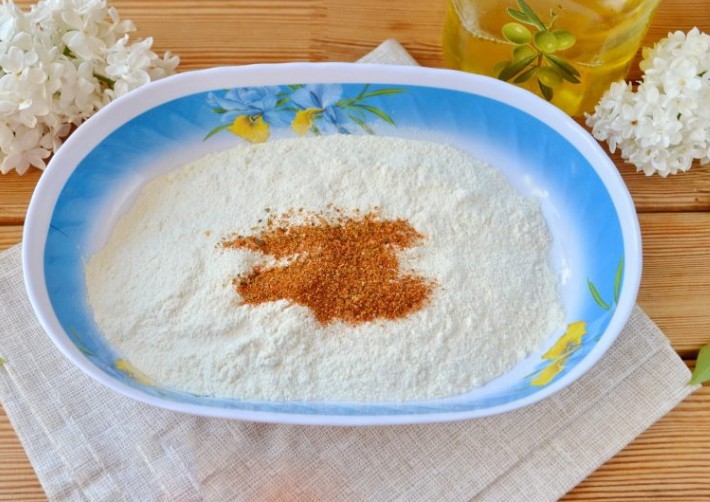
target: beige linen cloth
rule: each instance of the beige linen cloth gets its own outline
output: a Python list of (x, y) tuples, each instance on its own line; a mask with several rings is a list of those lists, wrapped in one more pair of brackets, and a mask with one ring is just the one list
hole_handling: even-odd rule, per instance
[[(115, 394), (74, 368), (54, 347), (35, 319), (23, 285), (19, 246), (0, 255), (0, 354), (6, 361), (0, 369), (0, 397), (50, 500), (222, 501), (311, 500), (335, 501), (436, 500), (553, 501), (567, 492), (695, 389), (686, 385), (690, 373), (660, 331), (638, 307), (611, 350), (596, 366), (574, 384), (550, 398), (526, 408), (500, 416), (443, 424), (358, 428), (271, 425), (197, 417), (156, 409)], [(397, 42), (387, 41), (362, 61), (395, 64), (417, 64)]]

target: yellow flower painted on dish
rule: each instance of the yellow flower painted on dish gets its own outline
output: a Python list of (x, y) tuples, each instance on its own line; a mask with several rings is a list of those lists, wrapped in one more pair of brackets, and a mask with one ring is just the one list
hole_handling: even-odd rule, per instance
[(269, 137), (269, 124), (265, 121), (261, 115), (254, 116), (244, 115), (239, 115), (227, 129), (234, 134), (252, 143), (261, 143), (267, 141)]
[(549, 383), (563, 370), (566, 363), (570, 356), (567, 356), (554, 361), (540, 371), (537, 377), (531, 381), (531, 384), (535, 386), (543, 386)]
[(544, 386), (551, 382), (564, 368), (571, 355), (581, 347), (583, 336), (587, 333), (586, 328), (586, 323), (584, 321), (580, 321), (569, 324), (566, 331), (546, 353), (541, 357), (552, 362), (544, 367), (530, 383), (535, 386)]
[(117, 359), (114, 364), (114, 367), (118, 370), (134, 379), (138, 383), (151, 386), (153, 385), (153, 380), (142, 372), (136, 368), (131, 363), (124, 359)]
[(569, 324), (566, 331), (557, 341), (542, 357), (543, 359), (554, 360), (569, 354), (577, 350), (581, 345), (582, 338), (586, 333), (586, 323), (583, 321), (580, 321)]
[(293, 131), (297, 134), (301, 136), (305, 135), (311, 128), (315, 119), (323, 110), (319, 108), (306, 108), (308, 109), (301, 110), (297, 112), (294, 119), (291, 124)]

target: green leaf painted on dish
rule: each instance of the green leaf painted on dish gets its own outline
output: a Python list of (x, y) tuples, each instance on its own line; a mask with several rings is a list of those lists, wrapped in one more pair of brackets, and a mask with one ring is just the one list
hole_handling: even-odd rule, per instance
[(89, 356), (93, 356), (94, 354), (85, 344), (76, 330), (72, 327), (70, 327), (69, 330), (71, 336), (75, 344), (80, 351), (85, 355)]
[(351, 105), (353, 106), (367, 111), (377, 116), (386, 122), (392, 125), (396, 125), (393, 119), (383, 111), (373, 106), (367, 105), (360, 103)]
[(205, 141), (216, 134), (228, 128), (230, 124), (223, 124), (211, 130), (203, 139), (203, 141)]
[(694, 385), (709, 381), (710, 381), (710, 344), (706, 344), (700, 349), (692, 376), (689, 382), (690, 385)]
[(366, 99), (377, 96), (385, 95), (389, 95), (402, 93), (406, 90), (395, 88), (389, 88), (385, 89), (382, 89), (369, 92), (360, 96), (359, 99)]
[(355, 99), (356, 100), (362, 99), (365, 94), (369, 88), (370, 86), (370, 84), (365, 84), (358, 95)]
[(621, 282), (623, 274), (624, 264), (624, 258), (622, 257), (618, 265), (615, 276), (614, 287), (614, 301), (618, 304), (620, 293)]
[(352, 114), (349, 114), (348, 117), (359, 126), (368, 134), (372, 135), (376, 135), (375, 134), (374, 130), (370, 127), (361, 119)]
[(610, 310), (610, 306), (602, 299), (601, 295), (595, 285), (588, 278), (588, 286), (592, 296), (596, 303), (605, 310)]

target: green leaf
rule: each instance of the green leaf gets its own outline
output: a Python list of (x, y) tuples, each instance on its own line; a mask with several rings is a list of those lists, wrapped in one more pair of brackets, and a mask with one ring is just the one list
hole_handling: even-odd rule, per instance
[(588, 281), (588, 286), (593, 298), (597, 304), (605, 310), (610, 310), (610, 306), (603, 300), (598, 290), (588, 277), (587, 283)]
[(366, 92), (370, 85), (371, 84), (365, 84), (361, 91), (355, 99), (357, 100), (362, 98), (362, 97)]
[(293, 84), (291, 85), (287, 85), (288, 88), (293, 91), (298, 89), (304, 86), (303, 84)]
[(366, 116), (364, 111), (360, 109), (351, 107), (347, 109), (354, 114), (357, 114), (357, 117), (361, 120), (366, 120)]
[[(573, 77), (579, 77), (581, 76), (578, 70), (569, 63), (562, 58), (551, 54), (545, 54), (544, 58), (553, 65), (562, 70), (569, 75)], [(579, 82), (578, 78), (575, 82)]]
[(222, 114), (227, 112), (227, 110), (223, 108), (218, 107), (216, 108), (212, 108), (213, 113)]
[(83, 341), (80, 337), (76, 330), (70, 326), (69, 331), (78, 349), (85, 355), (90, 356), (94, 353), (88, 349)]
[(376, 96), (397, 94), (405, 92), (405, 89), (388, 88), (386, 89), (382, 89), (373, 91), (363, 95), (358, 99), (367, 99)]
[(391, 117), (381, 110), (375, 107), (368, 105), (358, 103), (351, 106), (355, 107), (360, 108), (365, 110), (379, 117), (386, 122), (392, 125), (396, 125), (394, 121)]
[(551, 101), (553, 98), (554, 93), (552, 88), (546, 85), (540, 81), (538, 79), (538, 85), (543, 96), (547, 101)]
[(278, 108), (282, 106), (290, 100), (290, 96), (286, 96), (279, 99), (276, 103), (275, 108)]
[(518, 0), (518, 4), (521, 10), (529, 19), (531, 24), (535, 26), (540, 30), (546, 30), (546, 27), (535, 13), (527, 4), (524, 0)]
[(224, 130), (229, 127), (230, 124), (223, 124), (211, 130), (203, 139), (203, 141), (205, 141), (216, 134)]
[(371, 127), (370, 127), (362, 120), (354, 115), (348, 113), (348, 117), (352, 119), (355, 123), (361, 127), (366, 133), (371, 135), (375, 135), (374, 129), (373, 131)]
[(534, 67), (527, 70), (516, 77), (514, 81), (517, 84), (522, 83), (528, 80), (535, 74), (538, 69), (537, 67)]
[(531, 63), (535, 60), (536, 56), (530, 56), (519, 61), (508, 64), (500, 73), (498, 76), (499, 80), (508, 81), (516, 75)]
[(624, 266), (624, 258), (622, 257), (619, 262), (616, 272), (615, 276), (614, 289), (614, 301), (618, 304), (620, 292), (621, 282)]
[(493, 67), (492, 71), (493, 75), (497, 78), (499, 78), (500, 73), (512, 62), (509, 61), (501, 61), (497, 63)]
[(706, 344), (700, 349), (692, 376), (688, 383), (691, 385), (699, 384), (710, 380), (710, 344)]
[(510, 16), (517, 20), (530, 25), (536, 26), (528, 16), (524, 13), (516, 10), (512, 8), (507, 8), (506, 11)]

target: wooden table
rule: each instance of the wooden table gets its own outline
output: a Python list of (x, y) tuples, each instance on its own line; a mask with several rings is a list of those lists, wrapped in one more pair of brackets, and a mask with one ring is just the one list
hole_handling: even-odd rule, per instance
[[(440, 35), (446, 0), (286, 0), (256, 1), (218, 0), (117, 0), (113, 2), (123, 17), (136, 21), (140, 36), (154, 36), (156, 51), (170, 50), (181, 56), (181, 71), (224, 65), (292, 61), (354, 61), (386, 38), (397, 38), (423, 66), (441, 66)], [(694, 166), (690, 172), (665, 179), (640, 175), (616, 156), (615, 160), (633, 196), (639, 214), (644, 242), (644, 273), (638, 301), (670, 339), (680, 356), (692, 367), (700, 346), (710, 341), (710, 167)], [(627, 500), (710, 499), (710, 388), (704, 386), (568, 494), (567, 500), (592, 499)], [(45, 495), (7, 417), (0, 409), (0, 500), (46, 500)], [(13, 174), (0, 176), (0, 250), (20, 242), (26, 208), (40, 172), (35, 169), (24, 176)], [(694, 26), (710, 33), (710, 0), (663, 0), (644, 44), (648, 45), (676, 29), (687, 30)], [(638, 68), (633, 68), (631, 78), (638, 77)], [(17, 4), (28, 6), (31, 2), (16, 0)]]

